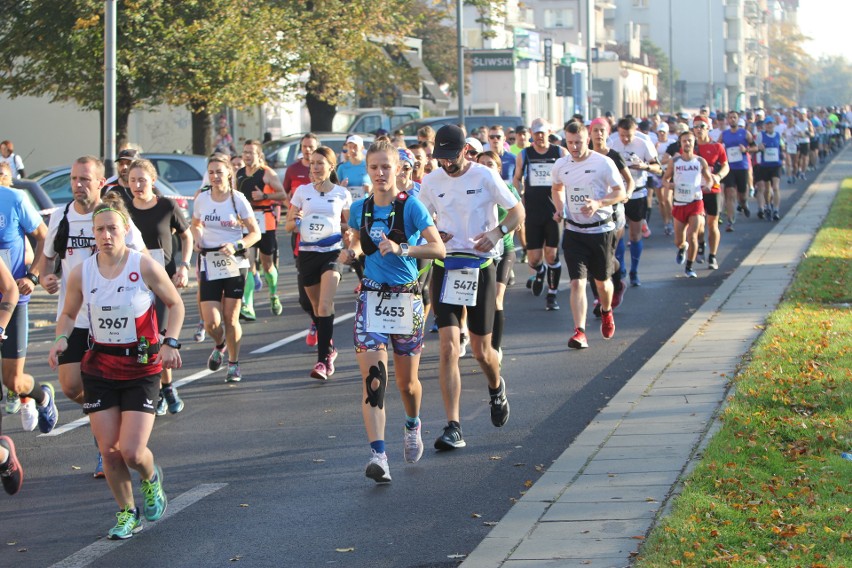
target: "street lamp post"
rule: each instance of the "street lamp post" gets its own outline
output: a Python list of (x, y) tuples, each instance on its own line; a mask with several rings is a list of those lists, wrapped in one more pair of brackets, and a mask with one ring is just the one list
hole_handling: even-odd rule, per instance
[(116, 37), (117, 33), (116, 20), (117, 0), (105, 0), (105, 32), (104, 55), (104, 73), (103, 144), (104, 160), (108, 176), (113, 173), (113, 160), (116, 153)]
[(463, 0), (457, 0), (457, 18), (458, 66), (458, 99), (459, 121), (463, 129), (465, 126), (465, 115), (464, 88), (465, 84), (464, 79), (464, 57), (463, 34)]

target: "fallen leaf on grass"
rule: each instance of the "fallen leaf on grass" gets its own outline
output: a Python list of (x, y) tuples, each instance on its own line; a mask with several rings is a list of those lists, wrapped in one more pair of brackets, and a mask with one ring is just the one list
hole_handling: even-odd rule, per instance
[(349, 548), (335, 548), (336, 552), (343, 553), (354, 552), (356, 548), (352, 547), (347, 547)]

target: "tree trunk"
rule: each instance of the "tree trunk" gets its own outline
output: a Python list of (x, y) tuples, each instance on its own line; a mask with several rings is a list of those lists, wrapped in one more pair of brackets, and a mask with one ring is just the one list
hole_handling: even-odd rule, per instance
[[(128, 132), (129, 116), (133, 108), (135, 102), (130, 95), (129, 89), (126, 83), (119, 82), (117, 86), (116, 113), (116, 150), (120, 149), (129, 141), (128, 136)], [(148, 148), (144, 150), (152, 151)]]
[(309, 91), (306, 96), (305, 102), (310, 116), (311, 126), (311, 131), (318, 132), (331, 132), (333, 119), (336, 112), (336, 106), (321, 100)]
[(211, 154), (213, 149), (212, 122), (212, 118), (204, 102), (194, 101), (189, 104), (192, 118), (192, 153), (207, 156)]

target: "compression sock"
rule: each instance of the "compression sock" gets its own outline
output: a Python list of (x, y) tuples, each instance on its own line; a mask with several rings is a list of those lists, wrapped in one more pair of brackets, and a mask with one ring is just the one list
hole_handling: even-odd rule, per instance
[(561, 277), (562, 268), (561, 264), (558, 260), (554, 265), (547, 264), (547, 276), (548, 290), (550, 294), (555, 294), (558, 289)]
[(33, 387), (30, 393), (20, 395), (23, 397), (29, 398), (35, 401), (38, 406), (42, 406), (45, 402), (45, 394), (43, 389), (39, 385), (34, 382)]
[(626, 265), (624, 260), (625, 254), (625, 243), (624, 238), (620, 238), (618, 242), (616, 247), (615, 256), (620, 266), (620, 270), (624, 271)]
[(385, 453), (385, 444), (384, 440), (376, 440), (378, 441), (370, 442), (370, 446), (372, 450), (379, 454)]
[(318, 356), (318, 362), (325, 363), (330, 352), (333, 335), (334, 318), (334, 314), (327, 316), (317, 316), (316, 320), (317, 324)]
[(253, 310), (253, 306), (254, 286), (252, 278), (247, 278), (247, 282), (244, 289), (243, 300), (243, 305), (246, 306), (249, 310)]
[(405, 426), (408, 430), (415, 429), (420, 422), (420, 421), (419, 417), (411, 417), (406, 415), (406, 419)]
[(278, 271), (276, 267), (272, 266), (268, 272), (266, 272), (264, 276), (269, 290), (270, 296), (276, 296), (278, 293)]
[(637, 242), (631, 241), (629, 246), (630, 250), (631, 262), (631, 266), (630, 271), (633, 273), (638, 273), (638, 270), (641, 256), (643, 249), (643, 243), (641, 238)]
[(504, 310), (495, 310), (495, 313), (492, 333), (491, 344), (494, 349), (497, 349), (501, 348), (503, 331), (505, 319), (504, 314)]

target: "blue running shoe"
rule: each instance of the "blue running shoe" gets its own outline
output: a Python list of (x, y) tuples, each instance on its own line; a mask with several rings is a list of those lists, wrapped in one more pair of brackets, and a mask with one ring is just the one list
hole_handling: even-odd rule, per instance
[(104, 479), (105, 475), (102, 456), (99, 451), (96, 467), (93, 476), (96, 479)]
[(163, 472), (161, 468), (155, 465), (155, 474), (151, 480), (142, 480), (141, 485), (141, 490), (144, 497), (143, 509), (143, 513), (147, 521), (155, 521), (161, 518), (166, 510), (168, 500), (162, 488)]
[(262, 280), (260, 276), (256, 271), (253, 275), (254, 279), (254, 291), (257, 292), (261, 290), (262, 288)]
[(112, 540), (124, 540), (130, 538), (136, 533), (142, 530), (142, 523), (139, 514), (138, 508), (128, 508), (116, 513), (117, 521), (116, 525), (108, 532), (108, 538)]
[(53, 386), (49, 383), (42, 383), (41, 387), (45, 394), (47, 399), (45, 405), (38, 405), (38, 425), (40, 432), (46, 434), (52, 432), (58, 421), (58, 410), (55, 403), (55, 395)]

